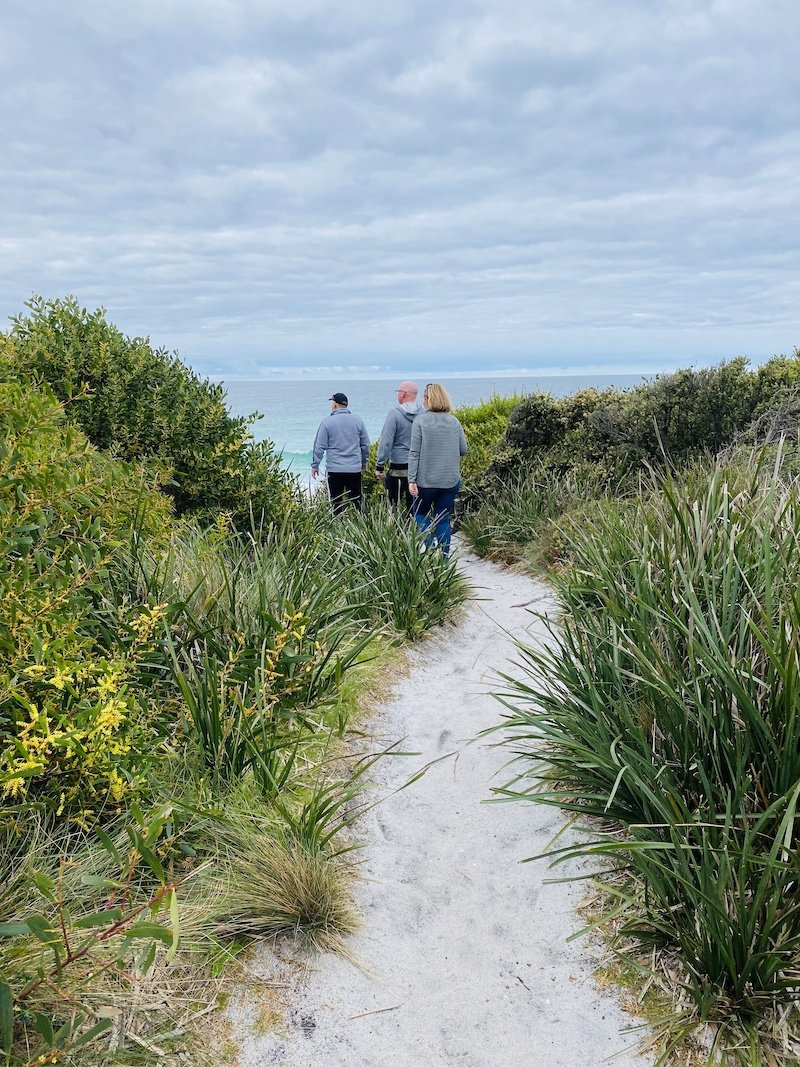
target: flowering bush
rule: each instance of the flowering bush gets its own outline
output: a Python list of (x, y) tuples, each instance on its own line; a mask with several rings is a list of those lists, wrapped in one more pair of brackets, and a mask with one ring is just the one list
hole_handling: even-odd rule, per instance
[(138, 470), (98, 454), (79, 431), (65, 424), (62, 408), (49, 392), (11, 377), (4, 362), (0, 367), (0, 547), (5, 564), (0, 575), (0, 798), (9, 804), (34, 802), (86, 822), (103, 806), (119, 804), (125, 794), (138, 787), (146, 754), (152, 754), (151, 731), (136, 684), (138, 661), (149, 648), (164, 609), (109, 602), (106, 592), (108, 566), (130, 533), (133, 515), (154, 534), (168, 525), (168, 505), (160, 494), (145, 486)]

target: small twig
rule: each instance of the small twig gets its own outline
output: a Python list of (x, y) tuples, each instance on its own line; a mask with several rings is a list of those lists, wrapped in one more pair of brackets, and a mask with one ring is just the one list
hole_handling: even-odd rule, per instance
[(357, 1019), (376, 1014), (396, 1010), (402, 1007), (403, 1003), (392, 1006), (375, 1009), (357, 1014), (350, 1017), (350, 1021)]

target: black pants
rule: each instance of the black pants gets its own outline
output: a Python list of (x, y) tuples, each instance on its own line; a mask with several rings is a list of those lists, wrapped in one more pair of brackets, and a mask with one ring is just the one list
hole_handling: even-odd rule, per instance
[(328, 472), (327, 476), (329, 496), (332, 504), (334, 513), (339, 514), (343, 512), (348, 502), (352, 502), (360, 512), (363, 508), (362, 473), (359, 471), (354, 473)]
[(385, 478), (385, 485), (388, 498), (391, 505), (398, 508), (404, 507), (407, 514), (410, 514), (414, 503), (414, 499), (411, 495), (408, 489), (407, 467), (405, 475), (393, 475), (387, 471)]

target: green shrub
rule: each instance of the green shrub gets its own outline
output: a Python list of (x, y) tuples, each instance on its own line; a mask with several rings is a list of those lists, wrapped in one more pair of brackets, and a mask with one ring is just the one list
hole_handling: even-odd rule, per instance
[(50, 301), (35, 297), (27, 304), (28, 315), (15, 317), (10, 336), (19, 373), (34, 375), (47, 383), (67, 407), (68, 415), (96, 447), (110, 451), (125, 460), (146, 460), (171, 473), (165, 488), (174, 500), (178, 512), (230, 513), (238, 524), (248, 524), (251, 512), (272, 519), (281, 517), (292, 503), (291, 484), (269, 442), (254, 443), (244, 419), (231, 417), (225, 405), (223, 388), (201, 379), (176, 357), (161, 349), (154, 349), (147, 338), (128, 338), (106, 320), (103, 308), (92, 312), (82, 309), (74, 298)]
[(457, 408), (454, 413), (463, 426), (468, 445), (468, 451), (461, 461), (462, 486), (467, 493), (497, 457), (497, 450), (505, 435), (510, 414), (520, 402), (518, 396), (504, 397), (493, 395), (490, 399), (474, 406)]
[(509, 415), (507, 432), (480, 488), (490, 487), (493, 476), (507, 479), (525, 471), (548, 469), (562, 473), (590, 464), (611, 485), (648, 465), (681, 464), (704, 452), (715, 454), (728, 445), (757, 417), (800, 382), (800, 359), (797, 351), (793, 359), (778, 357), (753, 372), (748, 370), (744, 357), (699, 370), (686, 369), (662, 376), (629, 390), (585, 390), (557, 400), (547, 394), (535, 394), (522, 399)]
[(390, 626), (398, 633), (413, 640), (451, 616), (467, 597), (468, 589), (454, 559), (448, 559), (439, 551), (423, 552), (421, 538), (413, 519), (397, 516), (386, 506), (362, 515), (354, 513), (341, 519), (338, 531), (340, 562), (351, 575), (362, 575), (375, 598), (368, 612), (376, 623)]
[(28, 807), (35, 802), (87, 821), (105, 806), (116, 807), (129, 792), (135, 792), (147, 761), (156, 755), (150, 717), (137, 690), (137, 663), (148, 651), (162, 612), (129, 602), (115, 605), (106, 595), (107, 570), (136, 525), (156, 539), (170, 524), (167, 500), (144, 482), (141, 471), (96, 452), (77, 429), (65, 423), (62, 409), (50, 392), (0, 375), (0, 551), (5, 562), (0, 577), (0, 794), (9, 803)]

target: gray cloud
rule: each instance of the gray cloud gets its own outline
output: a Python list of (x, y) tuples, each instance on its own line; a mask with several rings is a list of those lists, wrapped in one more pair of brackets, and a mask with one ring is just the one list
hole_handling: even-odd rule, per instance
[(800, 15), (794, 0), (668, 0), (656, 6), (627, 0), (381, 2), (225, 0), (81, 0), (68, 7), (52, 0), (6, 0), (0, 46), (0, 114), (3, 124), (0, 313), (16, 314), (32, 291), (55, 297), (73, 292), (88, 306), (104, 305), (120, 328), (176, 349), (201, 372), (257, 377), (272, 367), (414, 367), (436, 369), (610, 366), (649, 370), (747, 353), (757, 360), (800, 343), (800, 156), (799, 75), (793, 51)]

